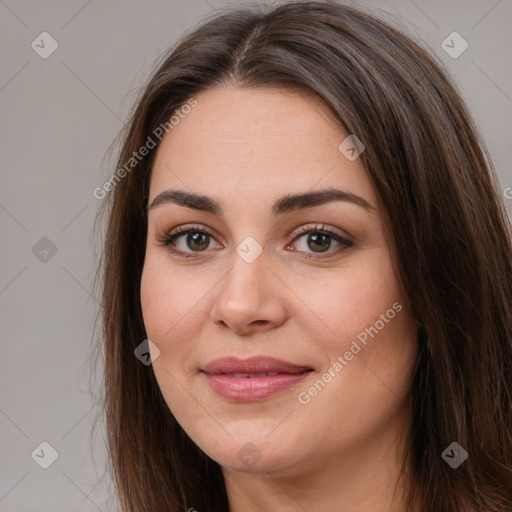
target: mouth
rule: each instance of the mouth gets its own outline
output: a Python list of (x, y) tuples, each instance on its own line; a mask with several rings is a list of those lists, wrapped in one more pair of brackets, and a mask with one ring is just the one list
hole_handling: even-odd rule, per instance
[(243, 360), (232, 356), (214, 360), (201, 368), (201, 372), (205, 375), (212, 390), (218, 395), (229, 400), (237, 402), (248, 402), (262, 400), (283, 391), (291, 389), (314, 371), (311, 367), (273, 358), (258, 356)]

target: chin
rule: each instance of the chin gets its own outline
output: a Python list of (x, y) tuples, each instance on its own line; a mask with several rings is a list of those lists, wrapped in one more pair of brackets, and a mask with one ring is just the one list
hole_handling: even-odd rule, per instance
[(200, 448), (211, 458), (228, 470), (255, 473), (261, 473), (274, 472), (285, 469), (291, 465), (297, 455), (297, 450), (291, 446), (290, 439), (286, 440), (277, 436), (271, 440), (267, 433), (267, 428), (258, 431), (254, 430), (254, 435), (247, 433), (243, 435), (236, 435), (232, 438), (228, 435), (222, 440), (198, 444)]
[(237, 447), (229, 453), (224, 452), (214, 459), (223, 467), (228, 470), (247, 473), (258, 474), (265, 474), (286, 471), (292, 462), (291, 457), (291, 453), (271, 451), (267, 451), (264, 447), (262, 451), (253, 443), (249, 441), (240, 448)]

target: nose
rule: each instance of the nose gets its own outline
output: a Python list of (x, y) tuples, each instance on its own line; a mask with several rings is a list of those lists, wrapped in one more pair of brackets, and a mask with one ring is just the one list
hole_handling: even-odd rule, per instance
[(234, 254), (233, 265), (215, 289), (217, 293), (211, 313), (212, 321), (224, 329), (231, 329), (239, 335), (249, 335), (254, 332), (265, 332), (279, 326), (286, 321), (288, 312), (285, 295), (286, 288), (269, 267), (263, 252), (254, 262), (249, 263), (238, 255)]

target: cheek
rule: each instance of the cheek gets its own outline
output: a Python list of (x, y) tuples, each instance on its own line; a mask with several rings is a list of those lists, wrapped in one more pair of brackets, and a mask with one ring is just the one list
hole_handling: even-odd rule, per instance
[(325, 338), (317, 339), (317, 349), (326, 353), (324, 373), (318, 386), (300, 388), (302, 404), (311, 404), (310, 410), (330, 411), (331, 418), (325, 420), (334, 425), (341, 420), (349, 428), (373, 428), (374, 424), (387, 421), (394, 412), (397, 400), (402, 400), (408, 392), (416, 355), (415, 324), (408, 309), (387, 251), (377, 249), (368, 252), (354, 267), (336, 275), (320, 290), (311, 286), (308, 292), (312, 309), (329, 329), (323, 331), (329, 333)]
[(174, 413), (184, 407), (191, 420), (196, 420), (200, 418), (199, 412), (189, 407), (190, 396), (183, 388), (183, 370), (190, 352), (196, 349), (193, 339), (197, 337), (197, 329), (191, 320), (194, 316), (193, 309), (200, 306), (200, 298), (189, 291), (192, 287), (182, 274), (176, 273), (167, 263), (155, 264), (150, 257), (146, 262), (141, 276), (141, 307), (147, 336), (160, 350), (159, 357), (153, 361), (153, 369), (157, 382), (170, 409)]
[(167, 280), (156, 267), (145, 265), (143, 271), (141, 281), (141, 305), (144, 323), (148, 337), (154, 341), (158, 340), (163, 333), (172, 311), (175, 311), (173, 300), (172, 288), (165, 285)]
[(171, 329), (178, 330), (180, 319), (184, 318), (194, 305), (199, 306), (200, 296), (193, 288), (185, 277), (185, 273), (178, 273), (166, 263), (152, 263), (156, 258), (149, 257), (144, 266), (141, 279), (141, 291), (140, 298), (144, 322), (148, 336), (158, 344), (164, 339)]
[[(391, 309), (389, 316), (400, 317), (392, 307), (395, 302), (402, 304), (401, 291), (387, 252), (379, 248), (368, 252), (354, 265), (339, 272), (329, 272), (329, 279), (320, 278), (315, 281), (303, 281), (300, 289), (296, 288), (298, 297), (304, 297), (304, 302), (317, 319), (312, 326), (316, 330), (319, 325), (323, 334), (321, 346), (330, 355), (343, 353), (364, 329), (373, 326), (380, 316)], [(390, 327), (395, 323), (394, 329), (399, 325), (393, 320), (386, 324), (384, 331), (390, 332)], [(297, 279), (296, 286), (301, 282)]]

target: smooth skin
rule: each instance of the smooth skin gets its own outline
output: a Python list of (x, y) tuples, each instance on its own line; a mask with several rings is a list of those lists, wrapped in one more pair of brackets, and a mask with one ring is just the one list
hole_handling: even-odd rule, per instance
[[(164, 398), (175, 417), (194, 442), (223, 468), (232, 512), (281, 511), (403, 512), (398, 474), (411, 418), (409, 395), (417, 352), (416, 328), (392, 264), (390, 242), (386, 239), (385, 218), (360, 157), (351, 162), (337, 147), (347, 136), (325, 106), (313, 96), (274, 88), (245, 89), (226, 84), (196, 96), (197, 104), (160, 142), (152, 171), (148, 204), (167, 189), (209, 196), (221, 205), (222, 215), (164, 201), (149, 210), (147, 245), (141, 285), (141, 301), (147, 336), (161, 351), (152, 366)], [(199, 369), (212, 360), (229, 354), (244, 358), (263, 354), (313, 368), (303, 383), (260, 401), (240, 403), (218, 396)], [(351, 346), (361, 332), (373, 325), (397, 301), (403, 308), (341, 370), (304, 405), (298, 400)], [(274, 215), (272, 205), (283, 196), (317, 191), (333, 188), (357, 195), (370, 205), (369, 209), (349, 201), (335, 201)], [(250, 264), (235, 249), (251, 236), (263, 250)], [(334, 237), (297, 233), (298, 228), (325, 229), (341, 236), (348, 244), (338, 242)], [(166, 246), (162, 240), (178, 226), (194, 229)], [(255, 454), (251, 466), (241, 455), (252, 449)], [(171, 252), (172, 247), (190, 258)]]

